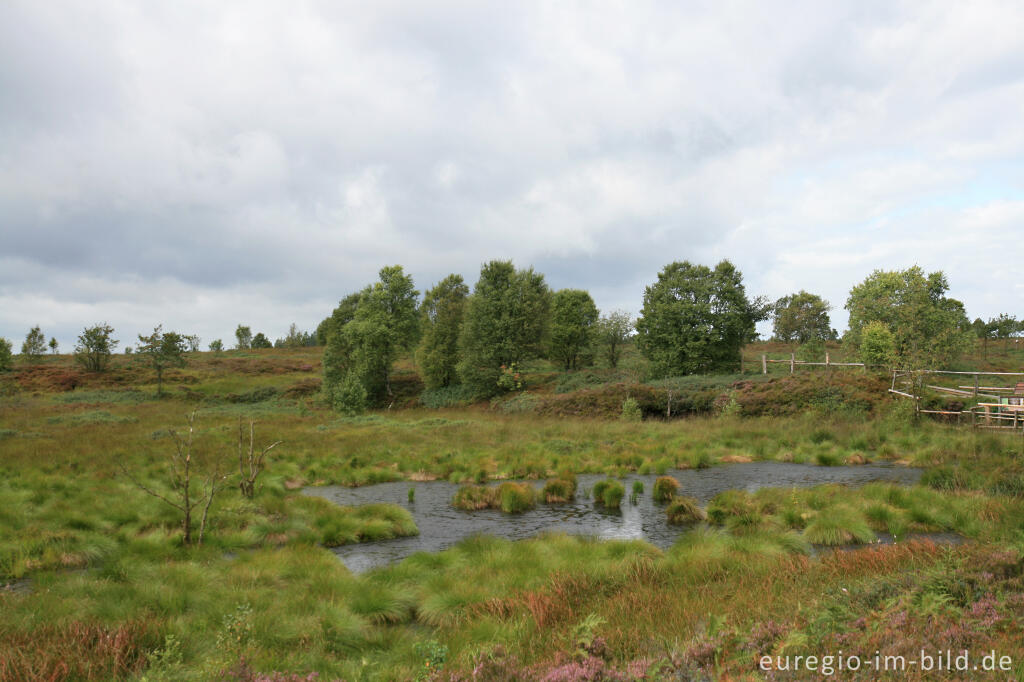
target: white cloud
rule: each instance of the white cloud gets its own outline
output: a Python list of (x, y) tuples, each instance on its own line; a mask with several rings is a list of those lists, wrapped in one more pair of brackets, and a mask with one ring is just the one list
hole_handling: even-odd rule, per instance
[(1021, 263), (1024, 72), (1017, 33), (1024, 12), (1013, 3), (809, 2), (788, 5), (785, 13), (760, 3), (578, 2), (561, 3), (357, 2), (119, 4), (22, 1), (0, 5), (0, 335), (19, 338), (36, 322), (68, 344), (83, 325), (106, 319), (133, 335), (157, 324), (227, 339), (238, 321), (279, 336), (293, 320), (310, 329), (340, 297), (370, 281), (383, 264), (402, 263), (423, 290), (452, 270), (473, 282), (480, 263), (496, 257), (539, 266), (553, 285), (590, 287), (602, 307), (639, 310), (643, 286), (669, 261), (732, 259), (745, 272), (749, 293), (778, 297), (803, 287), (831, 299), (841, 328), (846, 291), (876, 267), (944, 269), (970, 314), (986, 317), (1020, 306), (993, 278), (1011, 277)]

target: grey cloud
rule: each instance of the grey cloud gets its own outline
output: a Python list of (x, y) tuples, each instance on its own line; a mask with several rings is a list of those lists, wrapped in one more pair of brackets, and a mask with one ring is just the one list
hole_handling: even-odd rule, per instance
[[(1020, 261), (1019, 245), (989, 252), (965, 251), (957, 235), (983, 218), (989, 228), (1014, 230), (1020, 196), (1019, 69), (1016, 8), (984, 3), (940, 9), (912, 3), (803, 3), (784, 12), (758, 4), (594, 3), (333, 3), (309, 1), (286, 6), (275, 3), (138, 5), (10, 2), (0, 6), (0, 336), (21, 337), (39, 310), (62, 335), (104, 318), (138, 332), (160, 322), (225, 339), (242, 320), (275, 336), (292, 321), (311, 328), (340, 297), (372, 280), (383, 264), (402, 263), (423, 290), (451, 271), (474, 283), (481, 263), (498, 257), (537, 267), (554, 287), (589, 287), (602, 308), (639, 309), (642, 290), (668, 261), (731, 259), (747, 274), (749, 292), (777, 297), (799, 288), (821, 291), (839, 307), (847, 289), (875, 267), (905, 267), (925, 253), (932, 267), (974, 272), (1007, 270)], [(962, 295), (972, 315), (995, 315), (1000, 302), (970, 280)], [(967, 183), (985, 185), (973, 201), (943, 202)]]

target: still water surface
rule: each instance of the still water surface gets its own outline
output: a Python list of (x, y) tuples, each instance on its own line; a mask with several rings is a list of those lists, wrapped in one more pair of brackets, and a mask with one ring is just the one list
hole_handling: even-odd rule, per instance
[[(446, 549), (465, 537), (476, 534), (487, 534), (514, 540), (552, 531), (611, 539), (642, 539), (664, 549), (669, 547), (688, 528), (667, 524), (663, 506), (652, 503), (651, 492), (656, 475), (629, 475), (623, 481), (627, 492), (621, 510), (609, 511), (587, 499), (584, 493), (605, 476), (594, 474), (578, 475), (578, 491), (575, 501), (563, 504), (539, 504), (534, 510), (513, 515), (494, 510), (468, 512), (455, 509), (449, 503), (460, 486), (443, 481), (421, 482), (400, 481), (354, 488), (335, 486), (307, 488), (303, 492), (349, 506), (383, 502), (403, 506), (411, 513), (420, 532), (418, 536), (342, 546), (332, 549), (353, 572), (360, 572), (396, 561), (420, 551), (434, 552)], [(857, 486), (874, 481), (886, 481), (909, 485), (918, 481), (922, 470), (887, 464), (830, 467), (780, 462), (753, 462), (722, 465), (700, 470), (671, 470), (667, 472), (681, 483), (680, 494), (694, 497), (703, 505), (720, 492), (731, 489), (753, 491), (763, 487), (806, 487), (829, 483)], [(645, 491), (636, 505), (630, 504), (629, 495), (635, 480), (643, 481)], [(415, 488), (415, 501), (409, 504), (407, 497), (410, 488)], [(545, 482), (532, 481), (538, 492)]]

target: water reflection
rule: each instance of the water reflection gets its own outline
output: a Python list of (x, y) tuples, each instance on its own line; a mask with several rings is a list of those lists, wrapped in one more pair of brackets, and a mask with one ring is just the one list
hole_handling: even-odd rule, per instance
[[(522, 539), (548, 530), (611, 539), (643, 539), (662, 548), (668, 548), (686, 528), (667, 524), (663, 506), (653, 503), (650, 495), (656, 475), (629, 475), (623, 481), (627, 492), (620, 511), (607, 510), (595, 504), (584, 495), (603, 475), (578, 476), (579, 488), (575, 501), (555, 505), (541, 504), (535, 509), (515, 516), (494, 510), (467, 512), (452, 508), (450, 502), (459, 486), (444, 481), (424, 482), (392, 482), (356, 488), (333, 486), (305, 489), (306, 494), (320, 496), (342, 505), (358, 505), (381, 502), (403, 506), (410, 511), (420, 531), (416, 537), (342, 546), (332, 549), (352, 571), (359, 572), (399, 560), (419, 551), (438, 552), (473, 534), (487, 534), (510, 539)], [(914, 484), (921, 475), (921, 470), (886, 464), (833, 467), (777, 462), (754, 462), (718, 466), (701, 470), (674, 470), (667, 472), (681, 482), (680, 494), (694, 497), (703, 505), (720, 492), (731, 489), (742, 489), (752, 492), (762, 487), (806, 487), (828, 483), (838, 483), (855, 486), (874, 481)], [(635, 506), (628, 501), (633, 481), (643, 481), (645, 491)], [(415, 488), (415, 502), (406, 502), (409, 488)], [(544, 482), (534, 481), (538, 491)]]

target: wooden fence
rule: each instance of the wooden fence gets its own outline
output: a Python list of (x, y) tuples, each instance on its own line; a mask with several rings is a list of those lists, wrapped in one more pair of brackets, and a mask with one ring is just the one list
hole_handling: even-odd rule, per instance
[(817, 362), (797, 360), (794, 353), (791, 353), (789, 359), (769, 359), (766, 354), (761, 354), (761, 362), (762, 374), (768, 374), (768, 363), (788, 364), (790, 369), (790, 374), (795, 373), (796, 367), (822, 366), (827, 369), (833, 367), (858, 367), (863, 368), (866, 372), (867, 366), (863, 363), (831, 362), (829, 353), (826, 352), (824, 362)]
[[(920, 408), (920, 396), (896, 389), (897, 380), (903, 377), (912, 377), (916, 381), (920, 376), (920, 387), (963, 398), (987, 398), (998, 401), (1001, 394), (1014, 393), (1015, 387), (982, 386), (980, 382), (981, 377), (1024, 377), (1024, 372), (1001, 372), (926, 370), (915, 372), (893, 370), (893, 378), (890, 393), (913, 399), (917, 414), (929, 414), (950, 417), (955, 416), (957, 423), (962, 423), (966, 417), (974, 428), (997, 429), (1016, 431), (1020, 429), (1024, 436), (1024, 405), (1009, 405), (996, 402), (980, 402), (966, 410), (955, 411), (947, 410), (928, 410)], [(923, 375), (973, 376), (973, 385), (950, 387), (924, 383)]]

